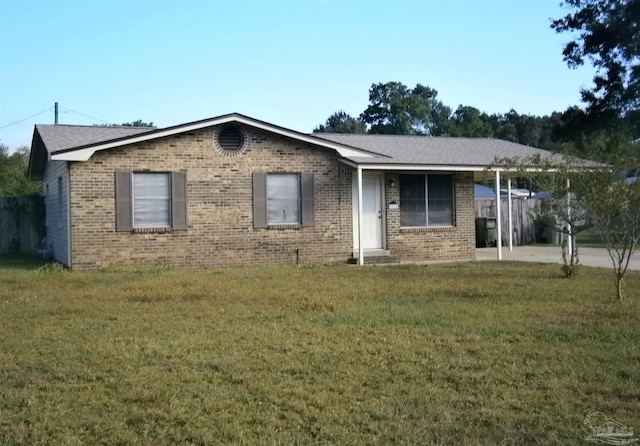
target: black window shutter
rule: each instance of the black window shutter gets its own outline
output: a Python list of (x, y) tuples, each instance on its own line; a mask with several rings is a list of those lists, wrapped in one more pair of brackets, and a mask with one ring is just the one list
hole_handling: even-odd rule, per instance
[(267, 228), (267, 210), (266, 187), (266, 173), (253, 173), (253, 224), (254, 228)]
[(186, 172), (171, 172), (171, 214), (172, 230), (187, 230), (188, 226), (187, 217), (187, 189)]
[(314, 226), (314, 180), (313, 173), (301, 173), (300, 177), (301, 179), (301, 206), (302, 218), (301, 220), (302, 226)]
[(127, 231), (131, 231), (133, 227), (132, 222), (132, 203), (131, 172), (116, 172), (115, 183), (116, 211), (116, 231), (122, 232)]

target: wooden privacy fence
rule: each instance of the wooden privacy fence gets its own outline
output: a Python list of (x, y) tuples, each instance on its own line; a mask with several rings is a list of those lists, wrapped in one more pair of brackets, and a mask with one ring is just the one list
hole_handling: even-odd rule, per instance
[[(514, 197), (512, 200), (512, 209), (513, 241), (514, 245), (522, 245), (534, 243), (540, 241), (540, 230), (534, 223), (534, 218), (540, 206), (540, 200), (529, 198)], [(475, 214), (476, 218), (496, 218), (496, 200), (492, 198), (475, 199)], [(508, 198), (501, 198), (501, 213), (502, 235), (503, 245), (507, 245), (509, 240), (508, 211)]]
[(0, 198), (0, 254), (19, 253), (37, 253), (41, 241), (44, 237), (45, 231), (45, 211), (43, 198), (39, 196), (27, 196), (24, 197)]

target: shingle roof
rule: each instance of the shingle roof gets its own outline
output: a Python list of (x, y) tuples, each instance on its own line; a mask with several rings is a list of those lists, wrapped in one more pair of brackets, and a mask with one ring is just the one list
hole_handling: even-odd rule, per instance
[[(51, 126), (37, 126), (33, 138), (37, 135), (48, 152), (53, 155), (52, 159), (72, 161), (85, 161), (97, 151), (125, 145), (207, 128), (232, 122), (238, 123), (284, 136), (303, 142), (335, 150), (341, 155), (370, 156), (365, 151), (355, 148), (350, 148), (344, 145), (327, 140), (320, 140), (311, 135), (291, 130), (236, 113), (232, 113), (216, 117), (158, 129), (123, 127)], [(39, 133), (40, 128), (45, 134)]]
[(154, 128), (144, 127), (114, 126), (92, 126), (62, 125), (59, 124), (55, 125), (36, 125), (36, 128), (46, 145), (47, 152), (51, 153), (76, 147), (84, 146), (96, 143), (124, 138), (134, 135), (150, 132), (155, 130)]
[(316, 137), (378, 153), (382, 155), (368, 158), (349, 157), (350, 160), (359, 164), (369, 165), (373, 164), (398, 165), (447, 166), (456, 167), (463, 166), (483, 168), (492, 165), (496, 159), (505, 158), (524, 158), (538, 155), (542, 157), (552, 156), (552, 152), (498, 139), (481, 138), (440, 137), (393, 135), (351, 134), (323, 133), (315, 133)]
[(327, 140), (318, 139), (313, 136), (291, 130), (236, 113), (233, 113), (216, 117), (160, 129), (133, 127), (113, 127), (58, 125), (37, 125), (34, 131), (29, 164), (29, 173), (31, 178), (40, 179), (44, 172), (45, 165), (48, 160), (75, 161), (86, 161), (97, 151), (133, 144), (183, 133), (196, 131), (201, 129), (231, 123), (237, 123), (290, 138), (306, 144), (310, 144), (335, 151), (339, 156), (365, 156), (378, 155), (368, 153), (361, 149), (354, 148)]
[(334, 150), (348, 163), (374, 169), (440, 169), (481, 171), (494, 164), (497, 159), (527, 158), (538, 155), (543, 158), (553, 156), (551, 152), (497, 139), (392, 135), (317, 133), (311, 134), (300, 133), (235, 113), (162, 129), (143, 127), (115, 127), (60, 125), (36, 125), (29, 169), (31, 177), (36, 178), (42, 175), (48, 157), (62, 160), (83, 161), (92, 156), (95, 151), (206, 127), (231, 122), (239, 122), (299, 140)]

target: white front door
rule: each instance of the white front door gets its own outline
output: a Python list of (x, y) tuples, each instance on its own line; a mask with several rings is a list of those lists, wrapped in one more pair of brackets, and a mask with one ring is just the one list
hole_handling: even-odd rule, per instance
[[(363, 212), (362, 227), (363, 225), (362, 241), (363, 249), (379, 249), (383, 248), (382, 211), (382, 192), (381, 187), (382, 183), (380, 175), (363, 175), (363, 187), (362, 191), (363, 197)], [(356, 239), (356, 248), (357, 246), (357, 235), (358, 231), (357, 222), (357, 211), (356, 209), (354, 224)], [(357, 198), (357, 183), (354, 196)]]

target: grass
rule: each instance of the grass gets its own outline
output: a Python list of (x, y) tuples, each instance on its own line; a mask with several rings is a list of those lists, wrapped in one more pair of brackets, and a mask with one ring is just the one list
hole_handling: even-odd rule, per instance
[(0, 445), (158, 444), (309, 445), (456, 445), (585, 444), (584, 416), (597, 410), (636, 430), (640, 429), (640, 333), (640, 274), (631, 271), (627, 276), (628, 302), (623, 305), (611, 303), (611, 271), (584, 267), (576, 280), (561, 279), (558, 265), (502, 263), (497, 262), (375, 267), (334, 266), (181, 270), (176, 269), (116, 270), (81, 273), (4, 259), (0, 271)]

